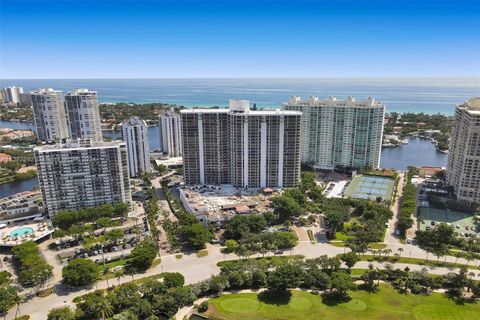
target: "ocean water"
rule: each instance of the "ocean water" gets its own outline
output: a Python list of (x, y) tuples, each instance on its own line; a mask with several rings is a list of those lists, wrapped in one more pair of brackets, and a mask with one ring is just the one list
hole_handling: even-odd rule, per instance
[(417, 112), (453, 114), (455, 104), (460, 103), (471, 97), (480, 96), (480, 78), (310, 78), (252, 79), (242, 78), (238, 79), (230, 78), (228, 79), (60, 79), (38, 80), (4, 79), (0, 80), (0, 87), (12, 85), (24, 87), (27, 91), (42, 87), (52, 87), (60, 90), (67, 91), (77, 88), (86, 88), (98, 91), (99, 100), (103, 102), (134, 102), (139, 103), (162, 102), (181, 105), (186, 107), (201, 106), (226, 106), (229, 99), (247, 99), (261, 107), (279, 107), (282, 101), (286, 101), (292, 95), (306, 97), (314, 95), (324, 98), (330, 96), (341, 98), (350, 96), (362, 99), (371, 96), (386, 104), (388, 112)]

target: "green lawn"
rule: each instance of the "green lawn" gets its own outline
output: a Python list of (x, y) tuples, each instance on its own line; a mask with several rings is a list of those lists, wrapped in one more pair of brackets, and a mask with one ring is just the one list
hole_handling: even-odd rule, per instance
[(312, 319), (372, 320), (379, 319), (398, 320), (402, 319), (425, 320), (460, 320), (464, 319), (468, 320), (479, 319), (480, 311), (480, 303), (459, 305), (440, 294), (434, 294), (430, 296), (410, 295), (403, 295), (398, 293), (391, 287), (387, 285), (381, 285), (379, 292), (370, 294), (362, 290), (350, 292), (350, 301), (336, 304), (328, 303), (328, 305), (322, 302), (321, 296), (301, 291), (293, 291), (289, 302), (270, 301), (266, 303), (259, 300), (256, 293), (229, 294), (209, 300), (209, 310), (204, 314), (212, 319), (234, 320), (277, 319)]

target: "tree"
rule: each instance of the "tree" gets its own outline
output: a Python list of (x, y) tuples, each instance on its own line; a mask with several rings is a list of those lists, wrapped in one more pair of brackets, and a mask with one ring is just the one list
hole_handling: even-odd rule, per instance
[(124, 231), (120, 228), (116, 228), (118, 229), (113, 229), (109, 231), (105, 234), (105, 239), (109, 241), (114, 243), (123, 238), (125, 234), (124, 235)]
[(291, 217), (300, 215), (303, 211), (302, 207), (298, 204), (296, 200), (290, 197), (285, 195), (275, 197), (271, 199), (274, 205), (274, 213), (278, 216), (280, 221), (285, 221), (291, 218)]
[(97, 281), (99, 277), (99, 273), (96, 264), (92, 260), (88, 259), (84, 259), (78, 258), (70, 261), (67, 266), (62, 269), (63, 282), (68, 285), (75, 287), (89, 285)]
[(6, 313), (12, 306), (16, 304), (18, 294), (16, 289), (14, 287), (7, 285), (3, 285), (5, 286), (0, 286), (0, 314), (2, 313)]
[(16, 319), (20, 311), (20, 306), (23, 302), (23, 297), (19, 296), (21, 295), (16, 294), (13, 298), (13, 301), (16, 306), (15, 319)]
[(375, 279), (376, 281), (379, 277), (379, 272), (376, 270), (370, 269), (360, 276), (360, 278), (364, 283), (364, 285), (369, 292), (373, 292), (376, 286), (375, 285)]
[(152, 265), (153, 261), (157, 255), (158, 251), (157, 247), (152, 242), (147, 240), (140, 243), (132, 250), (129, 263), (130, 266), (137, 270), (146, 270)]
[(237, 241), (233, 240), (234, 239), (230, 239), (225, 241), (225, 251), (228, 253), (235, 252), (236, 248), (237, 250), (238, 245)]
[(342, 255), (341, 259), (345, 264), (348, 268), (349, 270), (360, 260), (356, 253), (352, 252), (348, 252), (348, 253)]
[(163, 281), (164, 285), (168, 288), (178, 287), (182, 287), (185, 283), (185, 279), (183, 275), (182, 274), (177, 272), (172, 272), (174, 273), (164, 273), (163, 276)]
[(183, 225), (181, 228), (181, 232), (188, 242), (193, 248), (198, 249), (204, 248), (205, 244), (206, 243), (211, 240), (211, 234), (204, 226), (199, 223), (195, 223), (190, 225)]
[(295, 288), (300, 286), (303, 277), (303, 271), (300, 265), (296, 264), (292, 264), (288, 263), (279, 266), (272, 272), (268, 274), (267, 279), (267, 285), (269, 290), (274, 291), (284, 291), (291, 288)]
[(75, 315), (71, 308), (67, 306), (63, 307), (61, 307), (55, 308), (50, 310), (48, 314), (47, 320), (73, 320), (75, 319)]
[(331, 238), (335, 238), (335, 234), (338, 230), (342, 230), (343, 228), (344, 223), (347, 221), (349, 217), (344, 213), (340, 211), (333, 211), (331, 212), (327, 212), (324, 220), (325, 224), (329, 231), (330, 235)]
[(334, 290), (340, 294), (345, 294), (347, 291), (355, 288), (355, 284), (354, 284), (350, 275), (343, 271), (337, 271), (332, 273), (332, 275), (330, 285), (331, 290)]
[(267, 225), (267, 221), (263, 215), (236, 215), (229, 221), (227, 223), (225, 227), (225, 238), (238, 240), (248, 233), (258, 233), (264, 230)]
[[(426, 251), (433, 254), (438, 258), (447, 254), (449, 250), (449, 245), (454, 239), (454, 231), (453, 227), (443, 223), (438, 225), (434, 228), (430, 230), (416, 230), (416, 239), (419, 247)], [(427, 257), (428, 260), (428, 254)]]

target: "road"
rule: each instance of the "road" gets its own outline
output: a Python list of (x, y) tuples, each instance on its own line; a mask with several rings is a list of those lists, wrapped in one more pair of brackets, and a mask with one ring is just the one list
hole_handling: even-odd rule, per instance
[(405, 172), (399, 172), (399, 177), (397, 186), (396, 190), (397, 190), (395, 197), (392, 201), (392, 205), (391, 209), (393, 213), (392, 219), (390, 219), (389, 224), (387, 228), (385, 237), (384, 242), (390, 244), (400, 244), (400, 238), (395, 234), (396, 228), (397, 230), (398, 217), (400, 213), (400, 206), (403, 193), (403, 187), (405, 176)]
[[(217, 262), (226, 260), (237, 259), (236, 255), (230, 254), (221, 254), (219, 245), (208, 245), (207, 248), (209, 252), (208, 256), (200, 258), (194, 253), (183, 254), (181, 259), (176, 258), (175, 255), (163, 256), (160, 264), (148, 270), (144, 273), (135, 275), (135, 279), (141, 278), (165, 272), (179, 272), (184, 275), (187, 284), (196, 283), (220, 272)], [(61, 284), (54, 285), (54, 293), (48, 297), (42, 298), (35, 297), (25, 301), (20, 308), (21, 314), (27, 314), (31, 316), (31, 319), (40, 320), (47, 318), (48, 312), (51, 308), (67, 305), (74, 306), (72, 299), (78, 296), (91, 292), (97, 288), (102, 289), (107, 288), (107, 281), (102, 281), (89, 288), (75, 291), (70, 291)], [(327, 243), (319, 243), (313, 244), (309, 241), (301, 242), (293, 250), (285, 252), (284, 255), (303, 255), (307, 258), (313, 258), (323, 255), (334, 256), (338, 254), (343, 253), (346, 249), (330, 245)], [(425, 258), (426, 254), (423, 250), (413, 246), (403, 245), (395, 245), (403, 248), (402, 256), (407, 257)], [(424, 266), (411, 264), (396, 263), (394, 267), (403, 269), (407, 266), (412, 270), (421, 270)], [(434, 268), (429, 268), (429, 273), (438, 274), (445, 274), (452, 271), (452, 269), (436, 267)], [(369, 262), (361, 261), (354, 266), (357, 268), (368, 268)], [(373, 266), (380, 269), (385, 269), (386, 263), (373, 262)], [(7, 315), (6, 319), (14, 319), (15, 313), (15, 307)], [(131, 276), (125, 276), (120, 279), (120, 283), (131, 281)], [(454, 263), (455, 257), (450, 257), (446, 260)], [(115, 279), (111, 279), (110, 284), (119, 284)], [(480, 279), (478, 270), (475, 270), (476, 278)], [(468, 263), (460, 258), (457, 263)], [(391, 244), (392, 250), (397, 247)]]

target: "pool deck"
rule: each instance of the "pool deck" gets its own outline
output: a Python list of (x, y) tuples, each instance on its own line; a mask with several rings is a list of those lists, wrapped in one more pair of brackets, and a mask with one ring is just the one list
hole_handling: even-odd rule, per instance
[[(32, 222), (24, 224), (9, 225), (1, 229), (0, 230), (0, 247), (12, 247), (27, 241), (37, 241), (42, 239), (48, 236), (53, 233), (54, 229), (49, 222), (45, 221), (39, 222)], [(30, 228), (33, 230), (33, 234), (28, 234), (21, 236), (12, 237), (10, 234), (16, 230), (20, 229), (22, 228)]]

